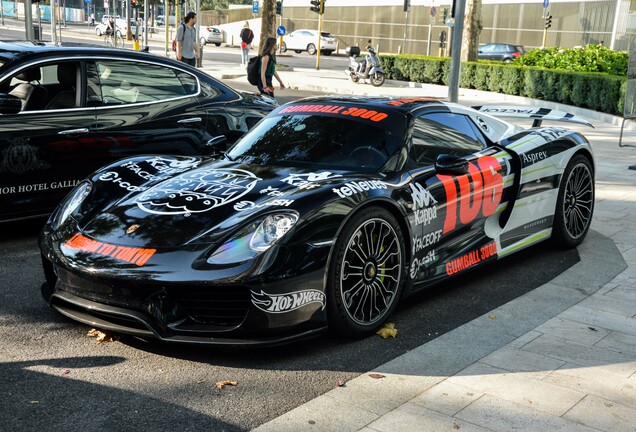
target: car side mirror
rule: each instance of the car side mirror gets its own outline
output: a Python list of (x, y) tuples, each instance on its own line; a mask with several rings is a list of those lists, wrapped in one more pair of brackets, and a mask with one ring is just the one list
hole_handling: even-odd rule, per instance
[(214, 137), (207, 141), (206, 145), (206, 149), (207, 149), (210, 155), (217, 155), (227, 150), (227, 137), (224, 135), (220, 135), (215, 137)]
[(435, 164), (435, 168), (436, 172), (440, 174), (445, 174), (462, 175), (468, 173), (468, 161), (458, 156), (450, 155), (446, 154), (442, 154), (437, 157)]
[(18, 97), (8, 94), (4, 93), (0, 93), (0, 114), (16, 114), (20, 112), (22, 108), (22, 101)]

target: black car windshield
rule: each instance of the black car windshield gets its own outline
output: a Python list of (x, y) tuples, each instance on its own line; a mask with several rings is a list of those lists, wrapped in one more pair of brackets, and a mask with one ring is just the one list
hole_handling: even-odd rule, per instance
[(226, 154), (232, 159), (252, 164), (271, 165), (301, 166), (353, 170), (363, 172), (377, 171), (401, 148), (403, 140), (381, 126), (356, 119), (314, 114), (290, 114), (292, 115), (271, 116), (264, 119), (232, 147)]

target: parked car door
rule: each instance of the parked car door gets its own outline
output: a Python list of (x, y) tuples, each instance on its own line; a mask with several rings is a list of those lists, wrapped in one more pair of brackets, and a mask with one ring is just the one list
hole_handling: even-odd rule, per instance
[[(417, 168), (411, 171), (414, 182), (411, 186), (414, 214), (413, 227), (416, 235), (412, 243), (414, 262), (412, 277), (429, 282), (445, 277), (449, 270), (439, 263), (448, 263), (465, 256), (468, 263), (478, 259), (487, 259), (493, 248), (488, 241), (502, 228), (496, 224), (485, 227), (486, 218), (493, 215), (506, 198), (502, 196), (503, 179), (510, 155), (494, 147), (487, 147), (483, 136), (471, 119), (462, 114), (443, 112), (429, 112), (419, 116), (414, 120), (411, 158)], [(449, 155), (456, 167), (463, 164), (464, 170), (441, 169), (435, 166), (439, 155)]]
[(99, 163), (93, 157), (96, 117), (95, 108), (86, 104), (86, 76), (83, 62), (78, 60), (50, 60), (37, 62), (30, 62), (9, 72), (0, 79), (0, 92), (18, 96), (22, 101), (22, 110), (16, 114), (5, 114), (0, 116), (0, 220), (8, 220), (20, 217), (24, 214), (35, 215), (48, 213), (56, 206), (71, 187), (78, 183), (87, 171), (87, 166), (97, 167)]

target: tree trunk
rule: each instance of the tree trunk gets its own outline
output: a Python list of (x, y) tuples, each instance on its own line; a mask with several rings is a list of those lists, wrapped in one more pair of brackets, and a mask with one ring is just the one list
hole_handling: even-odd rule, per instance
[(482, 6), (482, 0), (467, 0), (462, 41), (462, 48), (460, 58), (462, 62), (469, 61), (477, 61), (477, 55), (479, 44), (479, 39), (482, 28), (481, 16)]
[(276, 37), (276, 17), (275, 4), (276, 0), (263, 0), (262, 5), (262, 16), (261, 31), (259, 49), (264, 46), (265, 42), (268, 37)]

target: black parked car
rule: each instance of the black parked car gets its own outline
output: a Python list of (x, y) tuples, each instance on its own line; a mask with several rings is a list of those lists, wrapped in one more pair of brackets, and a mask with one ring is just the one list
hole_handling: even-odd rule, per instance
[(478, 51), (478, 59), (483, 60), (490, 60), (503, 61), (508, 63), (524, 54), (526, 52), (523, 46), (519, 45), (499, 43), (489, 43), (480, 47)]
[[(594, 198), (594, 164), (590, 145), (583, 135), (565, 128), (539, 127), (542, 119), (588, 124), (571, 114), (539, 108), (483, 107), (479, 110), (423, 98), (401, 99), (326, 96), (302, 100), (279, 107), (218, 158), (139, 156), (111, 164), (80, 183), (51, 216), (39, 239), (47, 283), (41, 288), (46, 301), (64, 315), (92, 326), (166, 341), (242, 345), (276, 344), (315, 335), (329, 328), (344, 335), (361, 336), (376, 330), (390, 315), (402, 297), (550, 238), (571, 248), (584, 240), (592, 219)], [(491, 115), (533, 118), (538, 126), (527, 130), (498, 119)]]
[(69, 190), (96, 169), (117, 159), (143, 153), (202, 155), (209, 153), (208, 141), (215, 136), (224, 135), (232, 143), (276, 106), (275, 101), (258, 95), (236, 91), (202, 72), (182, 63), (147, 53), (83, 46), (58, 47), (27, 42), (0, 43), (0, 176), (0, 221), (50, 213)]

